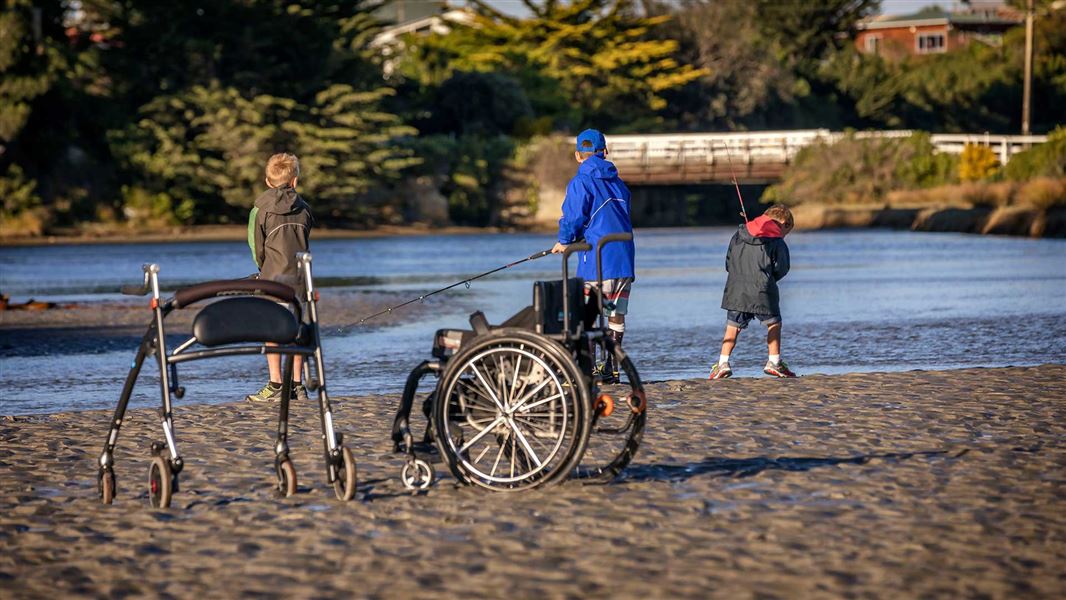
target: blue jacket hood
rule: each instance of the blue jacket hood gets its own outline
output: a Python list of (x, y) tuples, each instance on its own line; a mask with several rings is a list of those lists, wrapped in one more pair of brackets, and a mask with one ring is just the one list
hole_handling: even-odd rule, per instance
[(580, 174), (599, 179), (612, 179), (618, 177), (618, 171), (614, 164), (599, 155), (593, 155), (580, 164), (578, 172)]

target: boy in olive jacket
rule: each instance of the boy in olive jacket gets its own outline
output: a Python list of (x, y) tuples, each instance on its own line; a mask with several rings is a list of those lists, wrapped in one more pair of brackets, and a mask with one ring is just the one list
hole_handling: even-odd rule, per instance
[[(314, 223), (308, 204), (296, 192), (299, 175), (299, 159), (292, 154), (280, 153), (270, 157), (267, 163), (265, 180), (269, 189), (256, 199), (249, 217), (248, 241), (261, 278), (276, 281), (293, 287), (302, 303), (306, 295), (306, 288), (295, 257), (296, 253), (309, 251), (310, 231)], [(281, 355), (267, 354), (270, 381), (260, 391), (247, 397), (248, 401), (271, 402), (280, 400), (282, 382)], [(294, 356), (294, 396), (298, 399), (307, 399), (306, 391), (301, 382), (303, 361), (302, 357)]]
[(741, 226), (730, 242), (726, 258), (727, 281), (723, 295), (722, 308), (727, 310), (727, 322), (719, 360), (711, 369), (709, 379), (722, 379), (733, 375), (728, 361), (740, 332), (756, 317), (767, 327), (768, 360), (763, 373), (776, 377), (797, 377), (781, 358), (781, 314), (777, 282), (786, 276), (790, 268), (790, 254), (784, 238), (793, 228), (794, 220), (790, 210), (785, 205), (777, 204), (767, 209), (764, 214)]

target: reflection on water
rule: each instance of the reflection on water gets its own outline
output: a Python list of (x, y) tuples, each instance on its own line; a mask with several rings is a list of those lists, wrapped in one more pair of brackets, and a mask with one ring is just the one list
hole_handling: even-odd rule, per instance
[[(782, 285), (785, 360), (800, 374), (1034, 364), (1066, 361), (1066, 260), (1066, 241), (864, 230), (794, 233), (788, 237), (794, 267)], [(719, 306), (725, 278), (724, 253), (732, 228), (637, 231), (638, 268), (625, 344), (645, 379), (704, 377), (717, 354), (725, 316)], [(492, 323), (501, 321), (531, 302), (532, 280), (558, 277), (558, 257), (550, 257), (509, 270), (433, 300), (417, 317), (395, 326), (357, 325), (326, 329), (324, 343), (332, 395), (399, 392), (409, 369), (428, 356), (432, 334), (437, 328), (463, 326), (470, 311), (482, 309)], [(17, 299), (114, 300), (109, 291), (138, 278), (141, 262), (160, 262), (169, 288), (188, 282), (246, 276), (250, 262), (246, 244), (233, 243), (129, 244), (0, 249), (0, 289)], [(317, 281), (342, 290), (378, 290), (420, 294), (551, 246), (551, 235), (488, 234), (315, 241), (313, 245)], [(128, 348), (107, 347), (90, 353), (79, 343), (62, 355), (34, 356), (9, 347), (0, 356), (0, 414), (112, 407), (137, 344), (132, 337)], [(259, 387), (266, 375), (262, 357), (243, 357), (191, 364), (180, 371), (188, 393), (184, 402), (220, 402), (236, 400)], [(742, 336), (732, 364), (738, 376), (759, 376), (765, 359), (764, 329), (755, 322)], [(157, 403), (157, 381), (149, 374), (137, 388), (135, 405)]]

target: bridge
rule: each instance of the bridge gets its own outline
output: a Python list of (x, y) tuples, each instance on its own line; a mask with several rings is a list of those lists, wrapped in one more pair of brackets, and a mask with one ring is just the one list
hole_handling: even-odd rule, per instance
[[(720, 183), (731, 181), (731, 167), (740, 183), (756, 184), (777, 181), (802, 148), (819, 142), (832, 143), (843, 138), (848, 134), (823, 129), (785, 131), (684, 134), (608, 135), (609, 159), (616, 164), (623, 178), (630, 184), (654, 185)], [(992, 135), (986, 134), (932, 134), (931, 139), (938, 151), (959, 154), (968, 143), (991, 147), (997, 154), (1001, 164), (1006, 164), (1012, 155), (1033, 145), (1046, 142), (1046, 136)], [(914, 133), (908, 130), (855, 132), (856, 138), (903, 138)]]

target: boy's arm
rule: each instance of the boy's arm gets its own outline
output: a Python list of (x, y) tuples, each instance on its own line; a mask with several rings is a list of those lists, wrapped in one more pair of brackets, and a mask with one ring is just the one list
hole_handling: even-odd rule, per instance
[(571, 244), (581, 239), (589, 216), (591, 195), (574, 179), (568, 185), (562, 208), (563, 214), (559, 221), (558, 241), (562, 244)]
[(773, 271), (775, 280), (780, 280), (786, 276), (790, 269), (790, 253), (787, 245), (782, 241), (778, 246), (774, 254), (774, 260)]
[(264, 243), (262, 232), (262, 228), (259, 221), (259, 211), (258, 207), (253, 206), (249, 214), (247, 240), (255, 263), (258, 269), (261, 269), (263, 261), (262, 251)]

